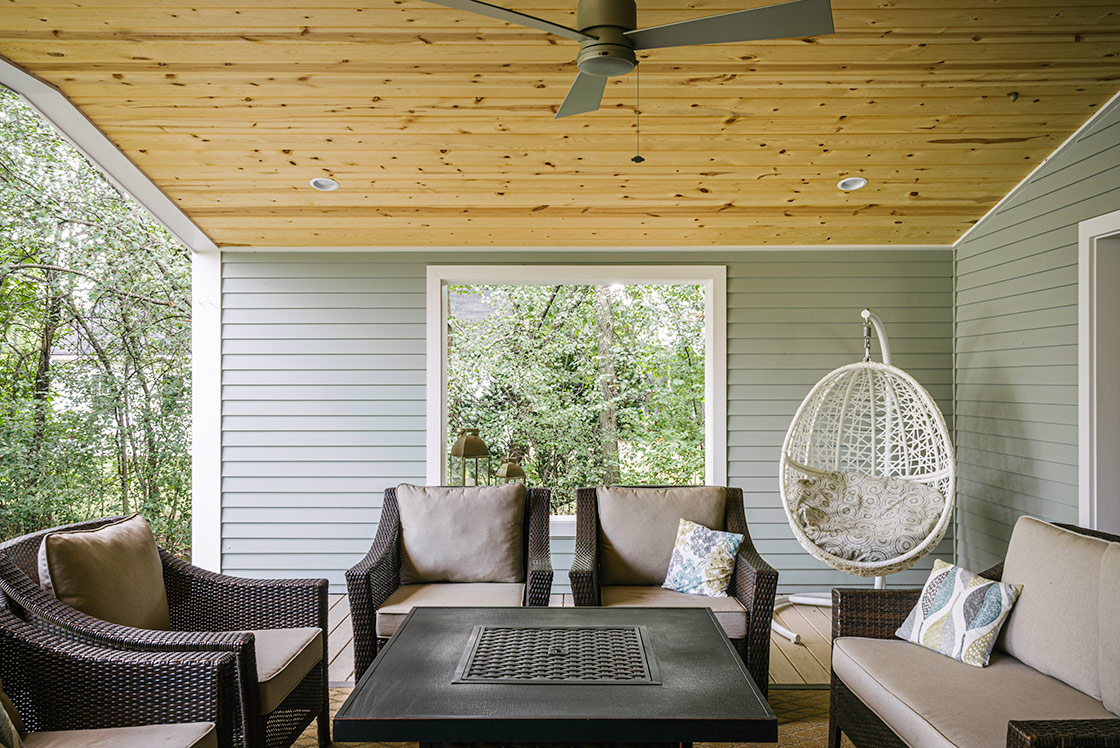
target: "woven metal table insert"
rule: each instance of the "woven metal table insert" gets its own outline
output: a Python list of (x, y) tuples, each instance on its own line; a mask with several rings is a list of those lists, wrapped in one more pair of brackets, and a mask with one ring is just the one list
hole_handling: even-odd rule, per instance
[(660, 685), (659, 671), (644, 626), (565, 626), (529, 627), (475, 626), (457, 670), (454, 683), (539, 683)]

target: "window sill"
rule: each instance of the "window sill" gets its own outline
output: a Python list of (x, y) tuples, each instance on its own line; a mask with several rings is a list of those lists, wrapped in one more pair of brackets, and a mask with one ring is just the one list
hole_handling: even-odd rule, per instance
[(574, 537), (576, 533), (576, 518), (573, 514), (563, 516), (550, 516), (550, 536), (555, 537)]

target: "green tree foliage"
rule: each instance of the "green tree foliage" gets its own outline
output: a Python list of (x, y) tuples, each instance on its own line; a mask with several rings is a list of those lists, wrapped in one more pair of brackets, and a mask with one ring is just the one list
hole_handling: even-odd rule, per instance
[(72, 521), (115, 513), (142, 512), (167, 548), (188, 551), (190, 519), (190, 252), (140, 206), (113, 185), (18, 96), (0, 86), (0, 538)]
[(491, 449), (494, 466), (503, 457), (520, 458), (530, 483), (553, 488), (553, 513), (573, 513), (575, 488), (605, 484), (696, 484), (704, 481), (704, 289), (696, 285), (583, 286), (475, 285), (451, 287), (448, 345), (449, 449), (460, 427), (476, 427)]

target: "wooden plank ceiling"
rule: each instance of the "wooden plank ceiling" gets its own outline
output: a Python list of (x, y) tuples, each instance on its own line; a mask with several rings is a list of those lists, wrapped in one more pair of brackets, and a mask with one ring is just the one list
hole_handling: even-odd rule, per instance
[[(417, 0), (0, 0), (0, 54), (58, 86), (220, 245), (581, 245), (872, 244), (952, 242), (1115, 93), (1120, 84), (1120, 8), (1114, 0), (833, 0), (836, 35), (816, 38), (655, 50), (641, 54), (641, 164), (635, 164), (635, 74), (610, 80), (601, 112), (555, 121), (553, 115), (575, 74), (576, 42)], [(757, 0), (638, 0), (640, 27), (765, 4)], [(522, 11), (575, 26), (575, 0), (499, 0)], [(859, 192), (841, 193), (835, 182), (847, 175), (865, 175), (871, 184)], [(313, 192), (307, 181), (328, 174), (343, 185), (334, 193)]]

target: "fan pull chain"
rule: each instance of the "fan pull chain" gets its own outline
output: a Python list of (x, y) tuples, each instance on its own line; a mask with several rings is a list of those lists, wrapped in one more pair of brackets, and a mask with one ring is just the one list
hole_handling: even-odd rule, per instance
[(645, 159), (640, 154), (640, 65), (636, 63), (636, 105), (635, 109), (636, 121), (636, 155), (632, 158), (632, 162), (637, 163), (642, 163)]

